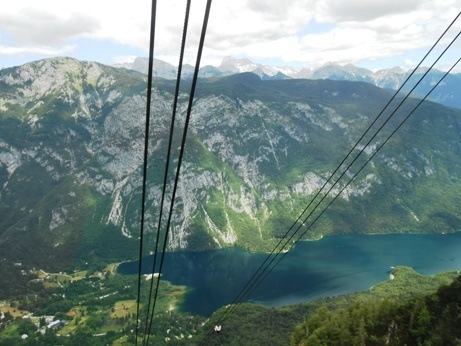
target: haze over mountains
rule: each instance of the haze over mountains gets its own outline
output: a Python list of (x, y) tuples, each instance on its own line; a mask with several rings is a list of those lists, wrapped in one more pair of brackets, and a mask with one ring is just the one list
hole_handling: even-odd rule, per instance
[[(5, 258), (46, 267), (65, 267), (73, 262), (103, 258), (114, 260), (129, 258), (135, 248), (139, 231), (146, 78), (139, 72), (66, 58), (54, 58), (0, 71), (0, 251)], [(388, 99), (391, 93), (367, 83), (329, 80), (263, 80), (251, 72), (224, 77), (200, 80), (196, 95), (168, 249), (201, 249), (238, 245), (260, 251), (269, 249), (285, 232)], [(461, 228), (459, 191), (461, 186), (461, 112), (426, 101), (410, 120), (345, 191), (307, 236), (312, 239), (329, 233), (450, 232)], [(174, 85), (174, 80), (155, 79), (148, 182), (148, 234), (155, 234)], [(190, 80), (183, 80), (177, 127), (184, 119)], [(385, 137), (385, 131), (365, 152), (367, 158)], [(398, 114), (400, 120), (417, 101), (412, 100)], [(338, 192), (345, 183), (341, 183), (332, 190)], [(179, 138), (175, 137), (174, 148), (179, 147)]]
[[(324, 79), (367, 82), (379, 87), (393, 90), (397, 90), (404, 82), (412, 71), (405, 70), (400, 67), (380, 70), (375, 72), (349, 64), (345, 65), (340, 65), (336, 63), (328, 63), (316, 69), (305, 68), (281, 67), (269, 66), (253, 62), (248, 59), (238, 59), (226, 56), (219, 67), (208, 65), (200, 69), (201, 78), (222, 77), (238, 73), (253, 72), (264, 80), (271, 79)], [(450, 74), (445, 80), (432, 94), (429, 99), (447, 106), (461, 108), (461, 99), (458, 92), (461, 88), (461, 74)], [(177, 67), (156, 58), (154, 64), (154, 76), (169, 79), (176, 79)], [(429, 74), (415, 91), (423, 96), (443, 75), (442, 71), (434, 69)], [(147, 73), (149, 59), (138, 57), (131, 63), (123, 63), (115, 66), (136, 70), (143, 73)], [(411, 79), (408, 87), (403, 88), (407, 93), (415, 83), (426, 72), (428, 68), (420, 68)], [(193, 75), (193, 66), (186, 64), (183, 68), (183, 75), (186, 79)]]

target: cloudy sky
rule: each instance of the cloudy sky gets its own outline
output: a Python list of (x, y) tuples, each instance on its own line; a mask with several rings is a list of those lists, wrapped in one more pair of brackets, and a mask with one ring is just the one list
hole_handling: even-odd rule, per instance
[[(350, 63), (371, 69), (377, 69), (398, 66), (412, 68), (461, 10), (461, 0), (217, 0), (213, 1), (202, 63), (219, 65), (223, 57), (248, 58), (256, 62), (277, 66), (316, 67), (327, 62)], [(151, 0), (81, 0), (77, 1), (55, 0), (14, 0), (4, 1), (0, 15), (0, 68), (19, 65), (32, 60), (56, 56), (68, 56), (110, 64), (132, 60), (134, 56), (148, 56)], [(155, 57), (177, 65), (185, 8), (185, 0), (158, 0)], [(192, 0), (191, 20), (189, 26), (186, 62), (194, 64), (206, 0)], [(440, 64), (447, 65), (461, 52), (461, 43), (457, 43), (450, 56)], [(461, 29), (461, 17), (444, 42), (452, 39)]]

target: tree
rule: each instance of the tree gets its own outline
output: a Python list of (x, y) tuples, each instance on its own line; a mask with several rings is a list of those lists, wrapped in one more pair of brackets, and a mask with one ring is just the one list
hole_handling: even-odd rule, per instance
[(21, 319), (19, 323), (18, 330), (19, 334), (21, 335), (25, 334), (29, 335), (29, 336), (34, 334), (37, 329), (36, 325), (29, 319)]
[(46, 321), (44, 317), (41, 317), (39, 323), (39, 327), (41, 328), (45, 326), (46, 326)]
[(357, 336), (355, 339), (356, 342), (355, 343), (356, 345), (365, 346), (366, 344), (367, 334), (365, 326), (365, 321), (363, 317), (360, 320), (357, 332)]
[[(317, 336), (316, 334), (312, 334), (307, 340), (307, 342), (305, 344), (310, 346), (320, 346), (324, 345), (321, 341)], [(303, 343), (299, 345), (305, 345)]]
[(8, 311), (7, 310), (4, 314), (4, 320), (5, 322), (13, 320), (14, 318), (10, 312)]

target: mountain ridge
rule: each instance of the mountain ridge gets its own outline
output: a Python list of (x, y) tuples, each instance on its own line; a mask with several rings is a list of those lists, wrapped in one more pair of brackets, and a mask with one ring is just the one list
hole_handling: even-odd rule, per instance
[[(44, 60), (0, 71), (0, 212), (0, 248), (4, 257), (33, 265), (59, 269), (89, 261), (118, 261), (132, 258), (139, 234), (142, 158), (145, 105), (145, 76), (141, 73), (68, 58)], [(196, 92), (168, 250), (196, 250), (237, 245), (257, 251), (269, 251), (322, 185), (367, 124), (391, 96), (389, 92), (363, 82), (291, 79), (285, 80), (264, 80), (251, 72), (221, 78), (201, 79)], [(458, 210), (460, 180), (460, 112), (426, 101), (415, 118), (373, 160), (369, 168), (350, 185), (321, 220), (306, 236), (312, 240), (329, 233), (450, 232), (461, 228), (461, 217)], [(175, 81), (154, 78), (153, 124), (150, 145), (147, 229), (149, 238), (155, 233), (158, 214), (165, 149)], [(184, 80), (181, 89), (176, 127), (182, 129), (190, 80)], [(384, 137), (378, 136), (372, 146), (382, 143)], [(178, 148), (179, 137), (175, 136), (173, 148)], [(167, 193), (171, 192), (171, 181), (169, 177)], [(332, 190), (339, 192), (343, 182)], [(175, 151), (171, 162), (178, 160)]]
[[(396, 90), (401, 87), (412, 71), (396, 67), (374, 71), (358, 67), (351, 64), (341, 65), (337, 63), (328, 63), (316, 68), (296, 68), (288, 66), (271, 66), (255, 63), (246, 58), (240, 59), (225, 57), (220, 65), (216, 67), (209, 65), (201, 68), (199, 74), (201, 78), (222, 77), (232, 74), (250, 72), (254, 73), (263, 79), (325, 79), (367, 82), (381, 88)], [(429, 99), (447, 106), (461, 109), (461, 99), (457, 96), (461, 86), (461, 73), (452, 73), (445, 80), (429, 97)], [(154, 76), (170, 79), (176, 79), (176, 67), (160, 60), (154, 59)], [(441, 70), (433, 69), (419, 87), (415, 90), (416, 96), (427, 93), (443, 74)], [(147, 73), (147, 58), (137, 57), (133, 63), (120, 64), (116, 66), (132, 69), (142, 73)], [(427, 71), (428, 67), (420, 67), (409, 82), (408, 86), (402, 89), (402, 93), (407, 93), (422, 75)], [(193, 67), (186, 64), (183, 68), (183, 78), (192, 78)]]

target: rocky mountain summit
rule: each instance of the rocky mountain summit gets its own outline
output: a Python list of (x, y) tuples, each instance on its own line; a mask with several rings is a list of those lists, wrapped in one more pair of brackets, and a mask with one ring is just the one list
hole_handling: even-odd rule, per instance
[[(144, 73), (66, 58), (54, 58), (0, 71), (0, 248), (3, 258), (47, 267), (62, 268), (82, 261), (127, 259), (135, 257), (139, 234), (146, 98), (146, 83)], [(325, 80), (264, 80), (251, 72), (219, 78), (201, 79), (198, 83), (168, 246), (170, 250), (198, 250), (237, 245), (260, 251), (268, 250), (285, 233), (390, 97), (389, 93), (368, 83)], [(427, 101), (346, 190), (305, 237), (315, 239), (328, 233), (449, 232), (460, 229), (459, 194), (461, 186), (461, 112)], [(146, 230), (149, 243), (156, 232), (175, 81), (156, 77), (154, 87), (148, 178)], [(190, 79), (182, 83), (172, 158), (175, 166), (186, 111)], [(372, 146), (365, 148), (364, 161), (392, 130), (388, 130), (373, 140)], [(412, 99), (397, 116), (400, 120), (416, 101)], [(170, 173), (166, 199), (169, 203), (173, 181)], [(341, 182), (331, 190), (338, 193), (346, 182)], [(397, 120), (389, 122), (395, 128)]]

